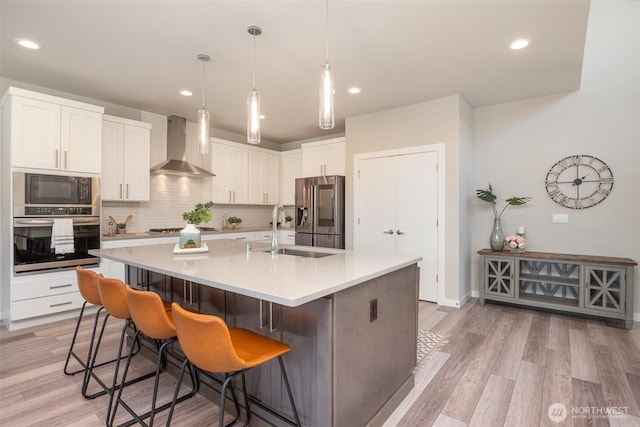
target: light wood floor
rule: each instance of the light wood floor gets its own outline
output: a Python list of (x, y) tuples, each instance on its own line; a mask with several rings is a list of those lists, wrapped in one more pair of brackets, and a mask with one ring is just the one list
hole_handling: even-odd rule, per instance
[[(449, 341), (424, 367), (416, 372), (416, 386), (384, 426), (589, 426), (640, 426), (640, 326), (637, 322), (633, 331), (599, 321), (491, 304), (481, 306), (473, 299), (460, 310), (427, 303), (420, 303), (420, 328), (446, 336)], [(63, 321), (44, 327), (13, 332), (0, 327), (0, 426), (102, 426), (106, 414), (107, 396), (86, 400), (80, 396), (81, 378), (66, 376), (61, 371), (76, 321)], [(199, 395), (178, 406), (172, 425), (179, 426), (217, 425), (217, 406)], [(134, 407), (141, 410), (150, 395), (151, 385), (147, 382), (125, 389)], [(553, 403), (561, 403), (568, 409), (568, 416), (560, 423), (551, 422), (547, 410)], [(117, 349), (120, 325), (115, 321), (110, 323), (104, 348)], [(169, 400), (175, 380), (167, 374), (162, 380), (160, 401)], [(135, 373), (153, 370), (153, 363), (136, 357)], [(619, 411), (617, 416), (587, 418), (585, 411), (600, 412), (609, 409)], [(86, 320), (78, 341), (86, 343), (91, 329)], [(166, 423), (166, 410), (156, 418), (158, 426)], [(108, 378), (109, 368), (104, 366), (99, 373)], [(120, 410), (118, 420), (123, 421), (127, 414)], [(94, 383), (90, 390), (97, 391)]]

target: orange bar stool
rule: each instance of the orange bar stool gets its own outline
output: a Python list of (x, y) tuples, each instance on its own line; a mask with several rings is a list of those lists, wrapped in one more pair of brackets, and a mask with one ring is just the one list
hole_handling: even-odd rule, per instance
[(120, 364), (120, 360), (124, 358), (122, 353), (128, 328), (132, 328), (136, 333), (134, 341), (131, 346), (130, 355), (136, 345), (140, 349), (140, 344), (137, 334), (137, 329), (131, 317), (127, 300), (124, 283), (118, 279), (98, 277), (98, 287), (101, 300), (104, 308), (111, 317), (124, 320), (125, 323), (121, 331), (118, 352), (118, 361), (115, 365), (112, 384), (112, 387), (107, 387), (104, 383), (93, 371), (96, 358), (94, 353), (87, 375), (92, 375), (96, 380), (107, 392), (110, 396), (107, 414), (107, 425), (109, 425), (112, 404), (115, 393), (117, 390), (129, 385), (143, 380), (155, 375), (155, 371), (145, 374), (126, 382), (124, 380), (118, 385), (118, 377)]
[[(164, 302), (156, 292), (135, 290), (127, 284), (125, 288), (130, 315), (137, 329), (135, 339), (139, 339), (143, 335), (159, 343), (154, 385), (150, 411), (142, 415), (138, 415), (122, 398), (123, 387), (118, 391), (108, 425), (113, 425), (119, 404), (123, 406), (134, 418), (140, 425), (146, 425), (142, 419), (149, 417), (148, 426), (152, 426), (155, 414), (160, 411), (169, 408), (173, 402), (169, 402), (156, 408), (159, 381), (161, 373), (169, 355), (166, 351), (169, 345), (177, 341), (176, 329), (173, 320), (171, 310), (166, 311)], [(192, 384), (192, 388), (190, 392), (177, 399), (177, 401), (182, 401), (195, 395), (199, 387), (199, 382), (194, 370), (190, 368), (190, 373)], [(125, 382), (130, 365), (133, 348), (132, 346), (123, 373), (122, 381)]]
[[(245, 377), (244, 373), (250, 369), (277, 358), (280, 366), (281, 371), (295, 419), (295, 425), (301, 426), (291, 390), (281, 356), (291, 350), (288, 345), (242, 328), (229, 328), (223, 319), (217, 316), (194, 313), (181, 308), (177, 303), (173, 303), (172, 308), (178, 339), (183, 351), (187, 358), (183, 364), (179, 375), (172, 405), (166, 425), (170, 425), (185, 367), (189, 360), (196, 368), (213, 373), (223, 373), (225, 377), (220, 396), (220, 404), (219, 427), (224, 426), (224, 413), (226, 390), (235, 375), (241, 375), (245, 406), (247, 413), (247, 417), (245, 425), (249, 424), (251, 414), (247, 394)], [(236, 418), (230, 425), (235, 424)]]
[[(84, 300), (77, 322), (66, 359), (63, 372), (67, 375), (74, 375), (82, 372), (85, 374), (83, 380), (82, 389), (82, 393), (85, 398), (92, 399), (105, 394), (106, 390), (101, 391), (93, 394), (87, 394), (87, 389), (91, 376), (87, 375), (88, 367), (91, 361), (92, 353), (97, 353), (100, 345), (109, 315), (108, 313), (105, 314), (98, 337), (96, 342), (96, 332), (98, 328), (99, 318), (104, 309), (100, 298), (98, 286), (98, 278), (103, 276), (93, 271), (76, 266), (76, 271), (78, 286), (80, 293)], [(88, 303), (99, 307), (95, 314), (89, 347), (86, 361), (81, 359), (79, 355), (74, 351), (78, 333), (86, 306)], [(72, 356), (80, 365), (82, 368), (74, 371), (69, 371), (69, 363)], [(114, 362), (119, 359), (116, 358), (94, 366), (97, 367), (102, 366)]]

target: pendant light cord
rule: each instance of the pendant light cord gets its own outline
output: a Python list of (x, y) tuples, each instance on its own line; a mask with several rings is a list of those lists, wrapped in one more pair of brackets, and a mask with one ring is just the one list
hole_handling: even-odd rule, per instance
[(326, 51), (326, 61), (328, 64), (329, 60), (329, 0), (326, 0), (325, 21), (325, 29)]
[(254, 30), (253, 37), (253, 89), (255, 92), (256, 84), (256, 34)]
[(206, 77), (205, 67), (206, 65), (206, 60), (204, 60), (202, 61), (203, 67), (203, 75), (202, 79), (203, 87), (202, 97), (203, 101), (202, 100), (203, 109), (206, 105), (205, 101), (206, 83), (205, 79)]

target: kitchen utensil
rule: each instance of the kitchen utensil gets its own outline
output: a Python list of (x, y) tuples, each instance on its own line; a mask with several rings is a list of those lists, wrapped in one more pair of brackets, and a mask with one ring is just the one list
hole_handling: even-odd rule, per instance
[(125, 224), (127, 224), (132, 221), (133, 217), (132, 215), (128, 215), (125, 220)]
[(109, 220), (113, 222), (114, 224), (118, 224), (118, 221), (112, 216), (108, 216)]

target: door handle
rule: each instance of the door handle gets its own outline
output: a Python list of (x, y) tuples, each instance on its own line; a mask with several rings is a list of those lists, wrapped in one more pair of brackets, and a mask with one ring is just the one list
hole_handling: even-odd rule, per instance
[(405, 233), (399, 230), (398, 231), (397, 229), (396, 234), (400, 235), (404, 235)]
[(394, 234), (394, 231), (391, 229), (387, 231), (383, 231), (384, 234), (390, 234), (390, 235)]

